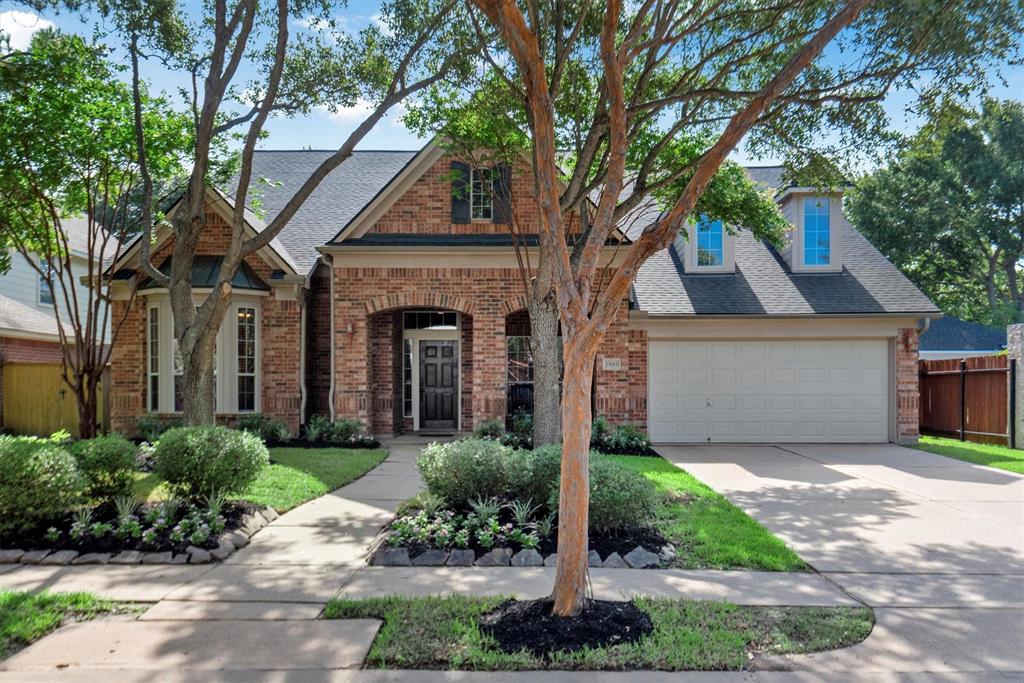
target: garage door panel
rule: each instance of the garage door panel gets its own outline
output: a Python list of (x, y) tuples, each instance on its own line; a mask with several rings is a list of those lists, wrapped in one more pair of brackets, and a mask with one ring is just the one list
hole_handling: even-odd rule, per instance
[(722, 442), (793, 441), (887, 441), (888, 431), (888, 352), (885, 340), (769, 341), (651, 342), (649, 354), (651, 383), (649, 397), (651, 438), (657, 442), (718, 441)]

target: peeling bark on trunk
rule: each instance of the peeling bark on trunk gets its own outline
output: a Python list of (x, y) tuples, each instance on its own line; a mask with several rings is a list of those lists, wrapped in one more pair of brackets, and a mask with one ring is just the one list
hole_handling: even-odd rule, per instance
[(561, 342), (558, 336), (559, 314), (553, 295), (544, 297), (532, 296), (529, 306), (531, 329), (531, 351), (534, 365), (533, 422), (533, 442), (535, 447), (561, 442), (560, 382), (561, 375), (559, 347)]
[(553, 615), (569, 617), (579, 614), (587, 597), (588, 575), (589, 485), (589, 456), (592, 418), (591, 397), (593, 371), (599, 339), (592, 338), (583, 344), (566, 335), (564, 346), (565, 378), (562, 400), (563, 444), (560, 490), (556, 577), (553, 592)]

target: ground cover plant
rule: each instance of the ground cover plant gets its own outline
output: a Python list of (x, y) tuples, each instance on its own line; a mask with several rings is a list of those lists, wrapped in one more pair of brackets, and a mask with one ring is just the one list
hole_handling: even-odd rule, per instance
[(0, 590), (0, 659), (6, 658), (57, 628), (69, 618), (80, 620), (89, 619), (103, 614), (128, 610), (132, 608), (85, 593), (54, 593), (42, 592), (36, 593)]
[(922, 436), (915, 448), (928, 452), (969, 462), (996, 468), (1024, 475), (1024, 451), (1010, 448), (1001, 445), (964, 442), (955, 439), (927, 436)]
[[(591, 449), (598, 453), (622, 455), (657, 455), (646, 433), (638, 426), (631, 424), (612, 425), (602, 416), (598, 416), (593, 421), (591, 433)], [(529, 450), (533, 448), (533, 416), (525, 411), (518, 411), (510, 418), (508, 430), (504, 421), (497, 418), (483, 422), (473, 431), (473, 437), (496, 441), (513, 448)]]
[(506, 653), (481, 625), (480, 621), (506, 601), (500, 597), (484, 598), (449, 596), (421, 598), (389, 597), (360, 600), (336, 599), (328, 603), (324, 613), (325, 618), (376, 618), (384, 620), (364, 664), (370, 668), (496, 670), (566, 669), (571, 670), (615, 670), (648, 669), (668, 671), (699, 670), (739, 670), (747, 668), (756, 655), (812, 652), (849, 646), (865, 639), (873, 627), (873, 613), (866, 607), (743, 607), (723, 603), (660, 599), (636, 599), (632, 603), (650, 618), (652, 631), (633, 642), (539, 655), (523, 650)]

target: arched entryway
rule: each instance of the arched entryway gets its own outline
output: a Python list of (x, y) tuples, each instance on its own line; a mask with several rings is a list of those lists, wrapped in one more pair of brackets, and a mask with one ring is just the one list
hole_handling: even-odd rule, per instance
[(369, 384), (371, 422), (374, 433), (396, 433), (453, 434), (472, 424), (472, 342), (473, 316), (464, 310), (417, 305), (375, 311), (368, 316)]

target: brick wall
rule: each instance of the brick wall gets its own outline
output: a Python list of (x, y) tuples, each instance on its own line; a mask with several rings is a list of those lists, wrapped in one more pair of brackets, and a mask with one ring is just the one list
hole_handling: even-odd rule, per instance
[[(299, 373), (300, 361), (300, 307), (297, 301), (282, 299), (273, 290), (269, 296), (260, 298), (260, 336), (262, 351), (261, 380), (261, 413), (286, 422), (293, 431), (298, 431), (301, 398)], [(138, 296), (132, 304), (112, 353), (111, 426), (112, 430), (134, 433), (136, 420), (146, 413), (145, 330), (146, 297)], [(230, 241), (230, 227), (217, 213), (210, 211), (206, 216), (208, 227), (201, 238), (196, 251), (196, 255), (223, 255)], [(254, 254), (245, 260), (265, 282), (269, 283), (272, 267)], [(159, 264), (173, 251), (173, 245), (169, 240), (154, 253), (152, 262)], [(123, 314), (128, 302), (115, 300), (113, 307), (114, 319)]]
[(918, 357), (919, 347), (918, 330), (914, 328), (905, 328), (900, 330), (896, 342), (895, 357), (896, 367), (897, 411), (896, 420), (897, 441), (902, 444), (912, 444), (917, 442), (919, 435), (919, 388)]

